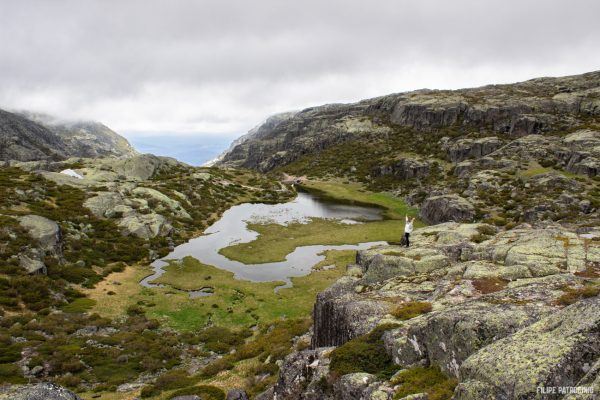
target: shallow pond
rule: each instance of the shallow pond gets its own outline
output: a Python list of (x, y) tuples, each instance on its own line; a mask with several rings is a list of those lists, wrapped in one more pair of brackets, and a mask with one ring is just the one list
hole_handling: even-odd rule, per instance
[[(371, 242), (354, 245), (317, 245), (297, 247), (292, 253), (288, 254), (285, 261), (259, 264), (246, 264), (229, 259), (218, 253), (220, 249), (239, 243), (252, 242), (259, 234), (247, 228), (247, 222), (273, 222), (284, 225), (291, 222), (306, 222), (311, 218), (323, 218), (334, 219), (350, 224), (381, 219), (381, 210), (374, 208), (340, 204), (321, 200), (312, 194), (300, 192), (294, 201), (277, 204), (247, 203), (235, 206), (226, 211), (219, 220), (205, 230), (205, 234), (178, 246), (167, 256), (152, 263), (154, 273), (139, 282), (146, 287), (156, 287), (151, 282), (164, 274), (163, 267), (168, 266), (167, 260), (175, 260), (190, 256), (202, 262), (234, 273), (236, 278), (253, 281), (283, 281), (287, 283), (279, 288), (291, 286), (290, 278), (309, 274), (313, 266), (325, 258), (321, 253), (326, 250), (351, 250), (366, 249), (386, 242)], [(207, 292), (198, 293), (192, 292), (191, 297), (205, 296)]]

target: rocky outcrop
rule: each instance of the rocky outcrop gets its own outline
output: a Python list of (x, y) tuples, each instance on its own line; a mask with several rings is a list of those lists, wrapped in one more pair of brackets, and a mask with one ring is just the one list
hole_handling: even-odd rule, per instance
[(355, 337), (366, 333), (375, 327), (380, 318), (388, 312), (390, 306), (385, 302), (381, 302), (363, 299), (356, 294), (355, 290), (356, 278), (347, 277), (340, 280), (317, 296), (313, 312), (315, 324), (312, 347), (338, 346)]
[(22, 227), (26, 229), (28, 233), (39, 245), (43, 250), (55, 250), (59, 243), (60, 239), (60, 228), (56, 222), (41, 216), (35, 215), (27, 215), (20, 218), (19, 222)]
[(596, 176), (600, 174), (600, 132), (591, 130), (581, 130), (568, 135), (563, 139), (563, 143), (566, 148), (565, 150), (560, 149), (556, 151), (556, 156), (562, 163), (567, 171), (577, 174), (586, 175), (592, 177)]
[(326, 398), (321, 380), (326, 378), (329, 372), (329, 360), (328, 355), (332, 348), (319, 348), (314, 350), (306, 350), (292, 354), (286, 357), (280, 369), (281, 373), (271, 396), (266, 395), (264, 398), (284, 400), (298, 399), (309, 400), (314, 400)]
[(475, 210), (473, 205), (467, 200), (457, 195), (440, 195), (426, 198), (420, 210), (420, 217), (429, 224), (436, 224), (450, 221), (459, 222), (468, 222), (473, 220), (475, 215)]
[(64, 388), (52, 383), (41, 383), (37, 384), (16, 386), (11, 386), (0, 388), (0, 400), (81, 400), (81, 398), (74, 393)]
[(376, 167), (373, 171), (373, 176), (393, 176), (401, 180), (405, 180), (419, 178), (424, 178), (428, 176), (430, 172), (430, 164), (428, 161), (424, 161), (411, 158), (403, 158), (390, 165)]
[(172, 226), (163, 215), (153, 213), (145, 214), (140, 215), (138, 214), (127, 216), (121, 219), (118, 224), (126, 235), (131, 234), (146, 239), (152, 238), (159, 235), (166, 236), (171, 232)]
[(117, 212), (116, 208), (125, 205), (125, 201), (122, 195), (117, 192), (97, 192), (95, 196), (89, 198), (84, 202), (84, 206), (90, 210), (95, 216), (101, 218), (105, 217), (110, 218), (115, 216)]
[[(394, 391), (393, 382), (362, 372), (336, 377), (328, 373), (331, 349), (318, 346), (339, 346), (377, 326), (388, 326), (383, 338), (385, 351), (402, 370), (419, 366), (436, 367), (459, 382), (453, 398), (462, 400), (489, 399), (538, 398), (537, 387), (597, 385), (600, 357), (598, 298), (600, 246), (593, 233), (581, 235), (556, 225), (533, 228), (527, 224), (504, 232), (485, 224), (445, 223), (415, 230), (411, 247), (383, 246), (358, 252), (356, 263), (348, 266), (348, 275), (318, 296), (314, 310), (313, 349), (290, 354), (282, 366), (279, 383), (263, 399), (392, 399)], [(410, 315), (400, 311), (415, 304), (429, 304), (428, 308)], [(416, 393), (407, 398), (426, 398), (426, 395)]]
[[(523, 306), (509, 303), (503, 304), (495, 304), (482, 299), (484, 301), (474, 301), (459, 305), (412, 320), (401, 328), (388, 332), (385, 337), (386, 346), (397, 364), (403, 367), (409, 367), (421, 365), (437, 365), (447, 374), (459, 377), (459, 368), (468, 357), (480, 349), (529, 325), (552, 311), (553, 307), (543, 304), (538, 305), (534, 304)], [(517, 294), (518, 289), (502, 293), (506, 296)]]
[(462, 139), (452, 142), (447, 142), (443, 147), (447, 154), (449, 160), (456, 163), (472, 158), (480, 158), (494, 152), (495, 151), (502, 146), (502, 142), (496, 137), (484, 137), (486, 138), (474, 139)]
[[(537, 398), (539, 387), (575, 387), (591, 368), (600, 358), (600, 297), (587, 300), (583, 300), (549, 316), (532, 325), (521, 330), (513, 335), (497, 341), (485, 347), (464, 362), (460, 370), (461, 377), (464, 382), (458, 387), (454, 398), (458, 400), (480, 399), (479, 394), (482, 391), (495, 398)], [(549, 394), (544, 398), (553, 399), (563, 398), (564, 393)]]

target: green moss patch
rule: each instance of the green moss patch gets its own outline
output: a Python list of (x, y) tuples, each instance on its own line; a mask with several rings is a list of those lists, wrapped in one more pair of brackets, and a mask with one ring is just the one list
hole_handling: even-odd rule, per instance
[(455, 388), (457, 384), (457, 381), (444, 375), (438, 367), (416, 367), (410, 369), (404, 370), (398, 373), (392, 380), (392, 385), (399, 385), (393, 399), (400, 399), (412, 394), (427, 393), (429, 400), (446, 400), (451, 399)]
[(393, 375), (400, 368), (392, 362), (392, 359), (385, 350), (382, 338), (383, 333), (387, 330), (392, 329), (398, 325), (383, 325), (376, 328), (368, 334), (351, 340), (332, 351), (331, 356), (330, 370), (335, 374), (340, 376), (351, 373), (360, 372), (364, 372), (373, 374), (385, 379)]
[(430, 302), (426, 302), (410, 301), (402, 304), (396, 307), (390, 314), (399, 319), (403, 320), (407, 320), (429, 312), (432, 310), (432, 306)]

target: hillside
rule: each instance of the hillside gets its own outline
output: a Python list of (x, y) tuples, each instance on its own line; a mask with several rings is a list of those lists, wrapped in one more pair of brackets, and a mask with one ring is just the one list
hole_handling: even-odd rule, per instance
[(27, 112), (14, 113), (0, 110), (0, 160), (5, 161), (13, 160), (18, 161), (51, 160), (59, 160), (71, 157), (116, 157), (120, 158), (134, 156), (136, 152), (126, 139), (116, 133), (100, 123), (91, 121), (62, 121), (47, 115)]
[(540, 78), (520, 83), (458, 90), (422, 90), (385, 96), (350, 104), (334, 104), (310, 108), (272, 120), (268, 120), (221, 157), (219, 165), (250, 168), (264, 172), (284, 173), (321, 180), (338, 179), (359, 182), (373, 189), (390, 191), (421, 209), (421, 217), (430, 224), (451, 220), (466, 222), (484, 220), (499, 225), (552, 220), (566, 224), (595, 226), (599, 223), (597, 210), (600, 206), (600, 194), (597, 187), (600, 171), (600, 71), (559, 78)]
[[(126, 144), (100, 124), (61, 124), (46, 116), (3, 113), (4, 151), (27, 161), (0, 164), (0, 399), (89, 400), (93, 399), (216, 400), (457, 400), (538, 399), (593, 400), (600, 389), (600, 99), (600, 72), (571, 77), (538, 79), (522, 83), (452, 91), (420, 91), (386, 96), (349, 105), (330, 105), (273, 116), (234, 143), (213, 167), (193, 167), (171, 158), (128, 154)], [(407, 215), (415, 218), (409, 247), (400, 245)], [(546, 396), (539, 389), (576, 388), (587, 392)], [(69, 157), (81, 151), (93, 158)]]

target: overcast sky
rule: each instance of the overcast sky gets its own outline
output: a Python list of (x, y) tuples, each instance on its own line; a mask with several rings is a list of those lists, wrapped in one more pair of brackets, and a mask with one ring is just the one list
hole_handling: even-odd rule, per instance
[(0, 0), (0, 108), (41, 111), (68, 118), (96, 119), (129, 136), (166, 132), (238, 136), (273, 113), (331, 102), (348, 102), (390, 93), (422, 88), (457, 88), (518, 81), (540, 76), (560, 76), (600, 69), (600, 0), (494, 0), (385, 1), (371, 0), (238, 0), (160, 0), (56, 0), (50, 1)]

